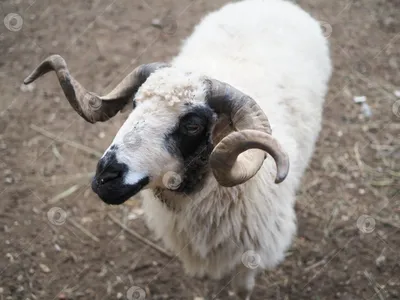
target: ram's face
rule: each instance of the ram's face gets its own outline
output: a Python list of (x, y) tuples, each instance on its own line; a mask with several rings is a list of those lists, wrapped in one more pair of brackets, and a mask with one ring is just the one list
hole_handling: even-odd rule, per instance
[(241, 184), (252, 178), (262, 166), (268, 152), (276, 162), (277, 171), (275, 182), (281, 183), (288, 174), (289, 166), (288, 156), (274, 137), (272, 137), (268, 119), (255, 100), (232, 86), (219, 80), (180, 71), (164, 63), (152, 63), (139, 66), (126, 76), (111, 92), (104, 96), (100, 96), (88, 91), (71, 75), (63, 58), (58, 55), (52, 55), (44, 60), (23, 82), (27, 85), (49, 71), (54, 70), (66, 97), (75, 111), (88, 122), (107, 121), (128, 105), (135, 105), (134, 109), (99, 162), (92, 186), (93, 190), (107, 203), (119, 205), (144, 188), (159, 188), (189, 193), (200, 188), (205, 176), (211, 172), (220, 185), (230, 187)]
[(205, 103), (201, 90), (196, 93), (186, 89), (184, 93), (170, 94), (163, 89), (158, 80), (158, 91), (163, 91), (163, 95), (150, 90), (152, 83), (151, 77), (138, 92), (134, 101), (135, 107), (100, 160), (97, 167), (97, 173), (93, 181), (93, 188), (103, 201), (110, 204), (118, 204), (122, 203), (141, 190), (147, 188), (163, 188), (188, 193), (197, 186), (208, 171), (207, 165), (209, 156), (212, 150), (211, 134), (216, 116), (212, 110)]

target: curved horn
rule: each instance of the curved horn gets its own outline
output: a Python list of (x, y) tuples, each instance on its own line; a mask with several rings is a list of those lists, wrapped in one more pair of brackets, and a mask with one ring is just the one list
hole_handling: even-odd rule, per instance
[(47, 58), (24, 80), (24, 84), (29, 84), (41, 76), (51, 71), (55, 71), (65, 95), (67, 99), (76, 112), (83, 118), (90, 123), (94, 123), (98, 121), (103, 122), (108, 120), (114, 116), (125, 107), (125, 106), (134, 95), (150, 74), (159, 68), (168, 66), (167, 64), (159, 63), (144, 64), (136, 68), (129, 74), (108, 94), (104, 96), (99, 96), (87, 90), (76, 80), (70, 74), (65, 61), (60, 55), (52, 55)]
[[(289, 160), (288, 156), (276, 139), (271, 136), (271, 128), (267, 116), (252, 98), (226, 83), (221, 82), (213, 79), (207, 79), (208, 89), (208, 103), (218, 114), (224, 113), (230, 116), (231, 121), (236, 131), (223, 138), (214, 149), (210, 157), (210, 162), (214, 175), (219, 183), (224, 186), (234, 186), (245, 182), (254, 176), (261, 167), (266, 156), (266, 152), (274, 158), (277, 169), (277, 173), (275, 183), (281, 183), (286, 177), (289, 170)], [(244, 155), (238, 156), (248, 150), (250, 150)]]

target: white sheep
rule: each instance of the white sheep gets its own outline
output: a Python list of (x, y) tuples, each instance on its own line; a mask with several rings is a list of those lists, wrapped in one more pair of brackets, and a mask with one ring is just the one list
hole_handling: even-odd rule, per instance
[(271, 269), (282, 261), (296, 231), (296, 218), (294, 209), (295, 193), (312, 154), (320, 130), (322, 108), (331, 72), (328, 44), (317, 21), (293, 3), (281, 0), (248, 0), (229, 4), (205, 17), (195, 29), (171, 64), (155, 63), (140, 66), (131, 73), (108, 95), (101, 97), (85, 90), (70, 74), (63, 59), (57, 55), (49, 57), (24, 81), (29, 83), (50, 70), (55, 70), (67, 98), (75, 110), (88, 122), (105, 121), (133, 104), (134, 108), (99, 162), (92, 189), (108, 204), (121, 204), (141, 190), (147, 224), (172, 252), (180, 258), (187, 273), (196, 276), (206, 276), (217, 279), (230, 275), (240, 299), (250, 299), (257, 273), (264, 269)]

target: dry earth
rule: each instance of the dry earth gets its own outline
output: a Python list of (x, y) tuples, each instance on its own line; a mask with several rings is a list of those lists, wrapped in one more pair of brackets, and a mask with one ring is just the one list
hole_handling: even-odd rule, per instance
[[(180, 43), (204, 14), (217, 8), (227, 1), (185, 0), (125, 0), (51, 1), (47, 0), (13, 1), (0, 1), (1, 20), (0, 27), (0, 171), (0, 299), (140, 299), (141, 293), (131, 293), (135, 287), (146, 293), (148, 299), (233, 299), (224, 283), (191, 279), (184, 275), (178, 258), (170, 259), (142, 243), (110, 219), (109, 214), (149, 239), (154, 239), (144, 225), (135, 199), (121, 207), (107, 207), (93, 193), (88, 185), (98, 157), (109, 144), (127, 115), (121, 115), (106, 124), (92, 125), (79, 118), (66, 101), (54, 76), (50, 76), (27, 88), (21, 85), (23, 78), (49, 53), (59, 53), (65, 57), (71, 70), (86, 87), (99, 93), (106, 92), (135, 66), (142, 63), (169, 59), (178, 52)], [(400, 94), (396, 98), (395, 91), (400, 89), (400, 2), (396, 0), (302, 0), (298, 3), (319, 20), (330, 40), (335, 70), (324, 110), (324, 122), (317, 149), (298, 196), (297, 208), (299, 223), (298, 235), (284, 262), (275, 271), (267, 273), (258, 279), (253, 299), (322, 299), (365, 300), (400, 299)], [(364, 95), (373, 113), (369, 119), (352, 97)], [(157, 18), (165, 21), (162, 29), (152, 26), (152, 21)]]

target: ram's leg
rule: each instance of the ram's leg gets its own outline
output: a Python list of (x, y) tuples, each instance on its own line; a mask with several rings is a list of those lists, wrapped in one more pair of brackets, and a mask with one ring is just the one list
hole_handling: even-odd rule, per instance
[(258, 272), (257, 269), (253, 269), (243, 266), (243, 265), (237, 268), (236, 269), (236, 273), (235, 277), (232, 282), (236, 295), (238, 296), (240, 300), (250, 300), (251, 295), (254, 287), (255, 285), (255, 279)]

